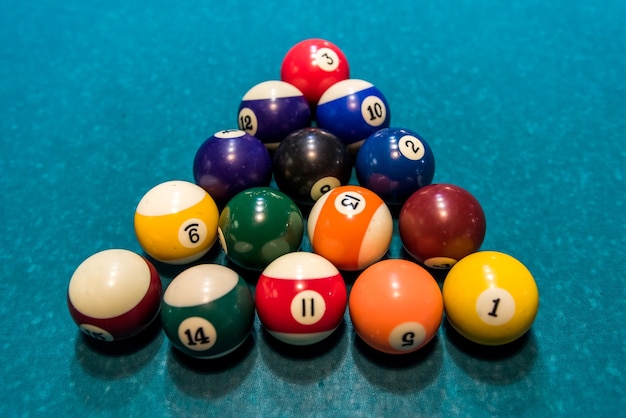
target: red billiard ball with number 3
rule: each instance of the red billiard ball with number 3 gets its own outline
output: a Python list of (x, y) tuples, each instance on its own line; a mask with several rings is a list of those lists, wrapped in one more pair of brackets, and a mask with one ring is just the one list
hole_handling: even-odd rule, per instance
[(316, 105), (323, 93), (335, 83), (349, 78), (349, 65), (345, 55), (336, 45), (324, 39), (314, 38), (301, 41), (295, 45), (286, 53), (281, 66), (281, 80), (296, 86), (304, 95), (313, 109)]

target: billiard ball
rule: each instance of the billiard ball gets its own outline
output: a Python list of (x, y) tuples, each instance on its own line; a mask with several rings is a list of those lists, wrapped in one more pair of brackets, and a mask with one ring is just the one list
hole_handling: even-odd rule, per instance
[(384, 128), (369, 136), (360, 147), (356, 156), (355, 171), (359, 184), (375, 192), (388, 204), (403, 204), (409, 196), (422, 187), (431, 184), (435, 171), (435, 161), (433, 153), (428, 143), (419, 135), (411, 130), (400, 128)]
[(443, 284), (443, 299), (447, 319), (454, 329), (467, 339), (476, 343), (493, 346), (506, 344), (515, 341), (529, 330), (537, 315), (539, 304), (539, 295), (536, 283), (531, 273), (521, 262), (510, 255), (494, 251), (480, 251), (463, 258), (450, 269)]
[(478, 250), (482, 244), (486, 233), (486, 221), (483, 209), (475, 197), (466, 190), (458, 186), (450, 184), (432, 184), (423, 187), (412, 194), (406, 201), (401, 209), (398, 220), (398, 228), (401, 241), (405, 249), (413, 258), (431, 268), (442, 269), (448, 269), (462, 258)]
[(335, 187), (348, 184), (352, 172), (352, 168), (350, 156), (344, 144), (334, 135), (324, 130), (312, 127), (298, 130), (288, 135), (280, 144), (274, 153), (273, 166), (274, 179), (279, 189), (285, 193), (298, 203), (312, 205), (321, 195)]
[(379, 196), (367, 189), (357, 185), (347, 185), (335, 188), (323, 195), (313, 206), (309, 215), (307, 227), (309, 239), (314, 252), (328, 259), (337, 267), (342, 270), (360, 270), (381, 259), (389, 249), (393, 232), (393, 220), (389, 209)]
[(67, 293), (67, 302), (71, 316), (83, 333), (97, 340), (108, 342), (128, 338), (138, 334), (149, 326), (159, 313), (162, 287), (158, 272), (150, 262), (136, 253), (122, 249), (109, 249), (91, 255), (78, 266), (71, 277)]
[(302, 214), (298, 206), (286, 194), (269, 187), (258, 187), (249, 189), (239, 193), (229, 201), (221, 213), (218, 224), (219, 239), (222, 247), (229, 260), (242, 267), (251, 270), (262, 270), (272, 261), (284, 254), (298, 250), (302, 242), (304, 231), (304, 222)]
[(335, 44), (323, 39), (314, 38), (300, 41), (290, 49), (283, 58), (280, 72), (282, 80), (295, 86), (303, 93), (312, 108), (316, 105), (323, 93), (336, 82), (349, 78), (349, 64), (344, 53)]
[(325, 91), (317, 104), (316, 117), (317, 126), (331, 132), (340, 138), (347, 145), (358, 145), (369, 136), (379, 130), (388, 127), (390, 123), (390, 111), (388, 103), (382, 92), (371, 83), (367, 81), (358, 79), (347, 79), (338, 82)]
[(277, 80), (270, 80), (258, 84), (251, 88), (243, 97), (239, 107), (238, 116), (238, 123), (239, 129), (243, 130), (261, 140), (268, 148), (272, 149), (286, 136), (296, 130), (310, 126), (311, 120), (311, 112), (307, 99), (303, 96), (302, 92), (292, 85), (286, 82)]
[(192, 357), (201, 358), (216, 358), (224, 356), (236, 350), (247, 338), (252, 328), (255, 312), (253, 297), (248, 285), (240, 275), (228, 267), (215, 264), (200, 264), (187, 269), (174, 278), (165, 291), (162, 302), (161, 317), (163, 328), (172, 345), (182, 352)]
[(197, 185), (190, 182), (175, 180), (159, 184), (151, 189), (142, 197), (137, 206), (134, 218), (134, 225), (136, 236), (141, 246), (148, 255), (161, 262), (172, 264), (186, 264), (198, 260), (208, 252), (216, 240), (217, 236), (218, 209), (212, 197), (203, 189)]
[(438, 284), (428, 271), (411, 261), (399, 259), (388, 259), (376, 263), (364, 270), (357, 278), (351, 290), (349, 300), (349, 310), (351, 321), (357, 334), (363, 341), (376, 350), (389, 354), (403, 354), (413, 352), (426, 345), (435, 336), (443, 318), (443, 301), (441, 292)]
[(347, 302), (347, 292), (345, 283), (340, 273), (331, 262), (316, 254), (308, 252), (294, 252), (279, 257), (266, 267), (259, 279), (256, 288), (255, 298), (258, 315), (261, 322), (271, 335), (284, 342), (295, 345), (306, 345), (316, 343), (326, 338), (335, 331), (343, 319)]
[(272, 174), (270, 154), (262, 142), (257, 138), (241, 130), (223, 130), (216, 133), (202, 143), (195, 155), (193, 163), (193, 171), (194, 181), (211, 195), (221, 209), (235, 194), (252, 187), (269, 186)]

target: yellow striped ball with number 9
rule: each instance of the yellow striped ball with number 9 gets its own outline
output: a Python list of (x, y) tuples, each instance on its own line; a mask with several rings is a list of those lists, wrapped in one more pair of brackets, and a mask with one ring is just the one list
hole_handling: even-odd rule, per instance
[(213, 199), (203, 188), (190, 182), (174, 180), (159, 184), (148, 191), (140, 200), (135, 211), (134, 222), (136, 236), (143, 250), (151, 257), (158, 261), (170, 264), (186, 264), (198, 260), (207, 253), (216, 240), (219, 215), (217, 206)]

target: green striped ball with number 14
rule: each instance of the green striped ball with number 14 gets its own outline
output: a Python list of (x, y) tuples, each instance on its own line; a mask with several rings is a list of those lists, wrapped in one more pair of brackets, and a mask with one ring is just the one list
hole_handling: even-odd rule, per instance
[(189, 268), (174, 278), (164, 293), (161, 311), (161, 317), (165, 333), (175, 347), (189, 356), (197, 358), (216, 358), (224, 356), (237, 349), (247, 338), (252, 328), (255, 312), (254, 300), (247, 284), (241, 276), (230, 268), (215, 264), (201, 264)]

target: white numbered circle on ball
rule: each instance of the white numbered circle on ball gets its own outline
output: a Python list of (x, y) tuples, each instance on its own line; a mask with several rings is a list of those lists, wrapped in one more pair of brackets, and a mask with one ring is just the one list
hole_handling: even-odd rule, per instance
[(366, 204), (366, 200), (361, 194), (354, 192), (343, 192), (338, 194), (334, 201), (335, 209), (340, 213), (347, 216), (352, 216), (357, 215), (362, 212), (365, 208)]
[(311, 198), (316, 201), (323, 195), (329, 191), (335, 188), (340, 186), (341, 184), (340, 180), (335, 177), (329, 176), (320, 179), (314, 183), (311, 189), (310, 194)]
[(208, 233), (206, 225), (202, 220), (195, 218), (187, 219), (179, 228), (178, 235), (179, 242), (186, 248), (195, 248), (202, 245), (206, 240)]
[(435, 269), (445, 270), (446, 269), (450, 269), (453, 265), (457, 263), (457, 260), (447, 257), (432, 257), (424, 261), (424, 264), (428, 267)]
[(114, 341), (114, 337), (107, 331), (101, 328), (94, 325), (88, 324), (82, 324), (78, 327), (83, 333), (97, 340), (110, 342)]
[(417, 322), (406, 322), (401, 324), (400, 324), (394, 328), (389, 335), (389, 344), (395, 349), (401, 351), (407, 351), (412, 350), (421, 345), (424, 341), (426, 337), (426, 331), (423, 325)]
[(340, 61), (339, 57), (335, 51), (329, 48), (320, 48), (315, 55), (315, 60), (317, 67), (324, 71), (329, 72), (336, 70), (338, 68)]
[(316, 323), (321, 320), (326, 310), (326, 302), (321, 294), (312, 290), (305, 290), (300, 292), (292, 299), (290, 308), (292, 317), (300, 324), (305, 325), (311, 325)]
[(421, 140), (414, 136), (410, 135), (406, 135), (401, 137), (398, 143), (398, 147), (401, 154), (406, 158), (413, 161), (419, 160), (423, 158), (425, 154), (425, 147)]
[(217, 333), (215, 327), (207, 320), (201, 317), (190, 317), (181, 322), (178, 329), (178, 335), (179, 341), (183, 343), (188, 348), (195, 351), (205, 351), (213, 347), (217, 339)]
[(225, 237), (221, 228), (219, 226), (218, 228), (218, 237), (220, 244), (221, 247), (225, 254), (228, 255), (228, 249)]
[(476, 301), (476, 311), (480, 319), (488, 325), (496, 326), (503, 325), (510, 321), (515, 314), (516, 306), (513, 296), (505, 289), (496, 287), (492, 287), (483, 291), (478, 297)]
[(252, 109), (246, 107), (241, 109), (238, 116), (238, 125), (241, 130), (245, 131), (251, 135), (256, 135), (258, 128), (258, 120), (256, 115)]
[(380, 126), (386, 120), (387, 114), (387, 110), (385, 105), (381, 98), (377, 96), (372, 95), (365, 98), (361, 105), (361, 113), (364, 120), (368, 125), (375, 127)]
[(222, 139), (228, 139), (237, 138), (242, 136), (246, 134), (243, 130), (235, 129), (229, 129), (227, 130), (223, 130), (218, 132), (214, 134), (214, 137)]

